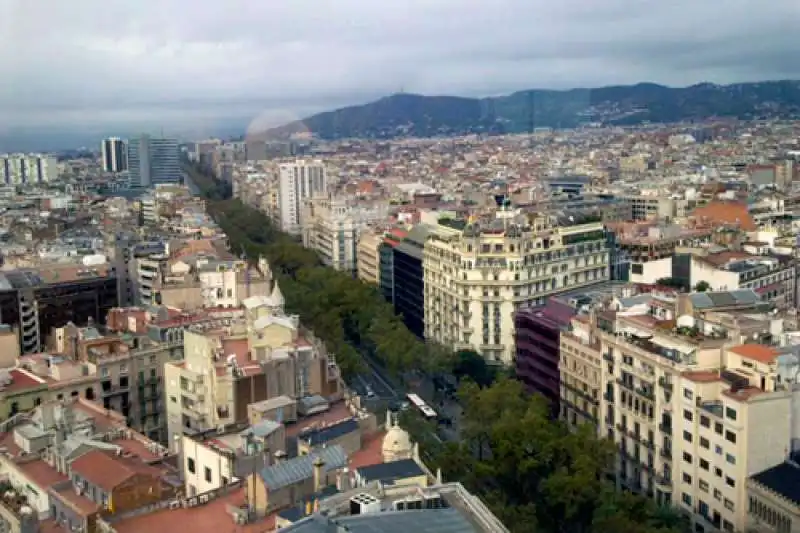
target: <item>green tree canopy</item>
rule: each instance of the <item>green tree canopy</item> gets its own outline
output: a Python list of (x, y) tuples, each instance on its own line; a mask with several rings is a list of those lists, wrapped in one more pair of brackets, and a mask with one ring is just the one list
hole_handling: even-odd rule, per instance
[(464, 383), (459, 392), (463, 407), (461, 443), (445, 445), (436, 458), (436, 465), (442, 469), (446, 478), (459, 480), (482, 497), (497, 515), (513, 532), (594, 533), (676, 533), (684, 531), (684, 523), (678, 514), (670, 508), (659, 508), (649, 498), (617, 492), (608, 477), (614, 466), (616, 451), (612, 443), (597, 438), (595, 427), (585, 424), (572, 431), (566, 425), (551, 419), (549, 405), (540, 396), (526, 396), (520, 383), (510, 379), (502, 379), (483, 389), (472, 383)]

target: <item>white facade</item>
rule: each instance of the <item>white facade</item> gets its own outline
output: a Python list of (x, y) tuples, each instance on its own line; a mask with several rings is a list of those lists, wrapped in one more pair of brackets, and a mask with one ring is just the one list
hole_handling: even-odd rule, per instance
[(357, 272), (358, 244), (361, 233), (373, 224), (386, 220), (388, 211), (386, 204), (381, 208), (370, 208), (353, 206), (343, 199), (324, 198), (306, 201), (303, 211), (302, 237), (304, 246), (317, 251), (325, 264), (341, 271)]
[(512, 363), (515, 351), (513, 314), (522, 306), (543, 304), (550, 295), (609, 280), (609, 255), (601, 221), (560, 226), (557, 220), (543, 216), (530, 220), (525, 217), (499, 219), (478, 224), (472, 223), (461, 229), (439, 225), (431, 233), (424, 247), (423, 268), (424, 272), (425, 338), (459, 349), (473, 349), (491, 361)]
[[(613, 321), (598, 317), (598, 327), (583, 348), (603, 363), (591, 365), (601, 375), (599, 403), (602, 418), (597, 433), (616, 442), (619, 451), (618, 473), (620, 486), (650, 496), (659, 503), (679, 506), (692, 516), (694, 531), (744, 532), (747, 521), (746, 479), (750, 476), (782, 462), (798, 431), (793, 426), (792, 404), (797, 405), (799, 392), (788, 386), (787, 374), (780, 379), (776, 362), (781, 352), (772, 347), (755, 344), (737, 345), (722, 331), (702, 332), (687, 326), (665, 328), (646, 311), (639, 315), (617, 316)], [(562, 345), (561, 366), (568, 362), (570, 350)], [(562, 402), (567, 391), (562, 384)], [(686, 316), (677, 320), (688, 325)]]
[(233, 460), (231, 455), (225, 453), (218, 448), (210, 446), (186, 436), (182, 436), (181, 454), (183, 461), (182, 469), (186, 495), (190, 497), (223, 487), (233, 480)]
[(246, 265), (242, 264), (238, 264), (230, 268), (221, 268), (216, 271), (201, 271), (199, 274), (202, 289), (201, 289), (205, 307), (238, 307), (246, 296), (238, 294), (237, 275), (237, 271), (243, 271)]
[(673, 268), (672, 261), (672, 257), (665, 258), (631, 265), (630, 280), (632, 283), (647, 284), (655, 284), (659, 279), (672, 277), (672, 272)]
[(56, 181), (58, 174), (57, 160), (55, 156), (43, 154), (2, 154), (0, 158), (0, 183), (7, 185), (19, 186), (28, 184), (45, 183)]
[(280, 211), (279, 216), (280, 226), (283, 231), (294, 234), (300, 234), (302, 226), (302, 212), (304, 200), (325, 195), (327, 191), (327, 176), (326, 169), (321, 161), (311, 161), (299, 160), (294, 163), (281, 164), (279, 168), (279, 199)]
[(101, 144), (101, 157), (103, 170), (106, 172), (121, 172), (127, 170), (127, 149), (126, 142), (119, 138), (111, 137), (113, 138), (104, 139)]

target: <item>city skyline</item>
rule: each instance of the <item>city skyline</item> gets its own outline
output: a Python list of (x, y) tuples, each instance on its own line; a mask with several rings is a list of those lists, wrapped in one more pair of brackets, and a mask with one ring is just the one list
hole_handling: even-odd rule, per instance
[[(773, 2), (767, 11), (748, 0), (726, 5), (726, 9), (684, 1), (667, 5), (651, 2), (621, 2), (592, 6), (573, 1), (556, 5), (508, 0), (496, 4), (413, 1), (400, 8), (351, 0), (328, 6), (303, 2), (277, 6), (207, 6), (191, 10), (180, 0), (163, 2), (157, 10), (80, 0), (40, 15), (59, 22), (47, 36), (28, 30), (28, 21), (42, 22), (41, 17), (28, 16), (29, 5), (20, 3), (3, 18), (15, 21), (6, 33), (14, 43), (13, 55), (0, 53), (0, 63), (14, 83), (0, 88), (0, 112), (6, 118), (0, 136), (26, 129), (69, 127), (100, 132), (112, 126), (124, 131), (148, 131), (160, 125), (189, 132), (214, 131), (234, 121), (246, 125), (265, 116), (296, 119), (317, 111), (366, 101), (402, 90), (426, 94), (495, 95), (533, 87), (557, 89), (650, 81), (680, 86), (704, 81), (723, 83), (800, 77), (800, 68), (790, 60), (800, 49), (787, 26), (797, 8), (789, 1)], [(113, 69), (115, 62), (124, 62), (126, 69)]]

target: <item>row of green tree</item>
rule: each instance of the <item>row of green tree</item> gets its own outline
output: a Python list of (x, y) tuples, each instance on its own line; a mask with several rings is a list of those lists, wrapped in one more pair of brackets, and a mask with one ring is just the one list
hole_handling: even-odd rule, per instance
[(657, 507), (648, 499), (620, 492), (605, 477), (615, 456), (612, 444), (597, 438), (588, 425), (574, 433), (561, 423), (550, 419), (548, 406), (537, 396), (526, 396), (517, 380), (503, 379), (495, 383), (495, 375), (474, 352), (451, 353), (439, 347), (427, 345), (412, 335), (374, 287), (322, 265), (317, 255), (301, 246), (295, 239), (277, 230), (263, 214), (233, 199), (220, 200), (216, 181), (201, 175), (193, 178), (209, 200), (209, 211), (228, 236), (231, 248), (253, 258), (266, 256), (281, 286), (288, 312), (300, 314), (305, 324), (327, 343), (346, 377), (362, 370), (366, 351), (396, 375), (413, 368), (432, 373), (444, 370), (476, 380), (461, 386), (459, 394), (464, 411), (461, 442), (444, 444), (434, 437), (436, 430), (419, 417), (407, 416), (404, 422), (419, 441), (426, 461), (446, 472), (446, 479), (462, 481), (466, 487), (480, 496), (512, 532), (593, 533), (677, 533), (683, 522), (669, 509)]
[(297, 240), (278, 230), (264, 214), (235, 200), (225, 199), (230, 189), (199, 168), (186, 166), (187, 172), (209, 202), (208, 207), (210, 213), (228, 236), (231, 249), (253, 260), (262, 255), (267, 258), (285, 298), (287, 312), (301, 314), (304, 323), (328, 345), (346, 378), (363, 369), (365, 351), (386, 369), (398, 376), (407, 369), (419, 369), (430, 373), (443, 372), (453, 373), (457, 377), (468, 377), (484, 386), (490, 384), (497, 373), (476, 352), (464, 351), (455, 354), (439, 346), (422, 342), (410, 332), (376, 288), (349, 275), (323, 266), (315, 253), (303, 247)]
[(461, 385), (459, 395), (464, 411), (460, 425), (462, 439), (457, 443), (440, 444), (433, 459), (435, 465), (447, 473), (447, 478), (459, 480), (471, 491), (479, 495), (512, 532), (585, 533), (683, 533), (689, 527), (684, 515), (669, 507), (655, 505), (652, 499), (617, 490), (606, 474), (613, 471), (617, 454), (613, 444), (596, 436), (596, 429), (588, 424), (570, 429), (563, 422), (551, 420), (549, 407), (543, 397), (527, 395), (518, 380), (502, 379), (491, 386), (482, 388), (472, 383)]

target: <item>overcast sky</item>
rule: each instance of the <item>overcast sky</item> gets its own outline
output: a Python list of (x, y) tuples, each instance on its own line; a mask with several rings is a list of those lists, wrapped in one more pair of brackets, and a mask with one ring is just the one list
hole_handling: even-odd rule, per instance
[(430, 94), (491, 95), (527, 88), (561, 88), (655, 81), (675, 86), (704, 81), (720, 83), (800, 77), (800, 40), (795, 29), (800, 13), (799, 0), (559, 0), (223, 0), (0, 0), (0, 130), (17, 127), (134, 128), (160, 124), (169, 130), (181, 127), (211, 128), (229, 118), (275, 124), (317, 110), (360, 102), (401, 90)]

